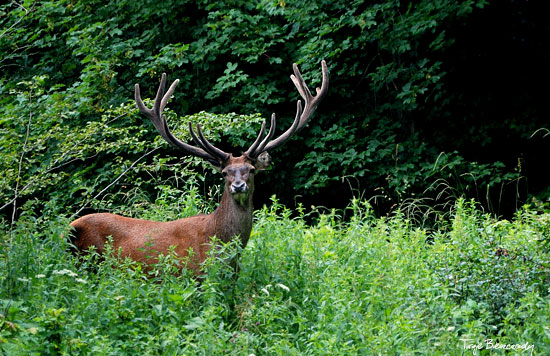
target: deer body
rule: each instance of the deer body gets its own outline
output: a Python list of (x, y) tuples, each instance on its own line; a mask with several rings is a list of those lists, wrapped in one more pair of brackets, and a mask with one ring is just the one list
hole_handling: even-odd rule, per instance
[(113, 247), (116, 253), (120, 252), (120, 257), (128, 257), (138, 262), (149, 264), (156, 261), (156, 256), (159, 251), (168, 251), (171, 246), (175, 247), (174, 251), (178, 256), (186, 257), (190, 249), (194, 252), (195, 259), (200, 260), (206, 253), (208, 241), (202, 241), (200, 236), (214, 236), (211, 221), (212, 215), (201, 215), (169, 222), (163, 222), (135, 219), (107, 213), (99, 213), (85, 216), (74, 221), (71, 225), (74, 229), (75, 233), (79, 235), (79, 239), (74, 244), (80, 250), (87, 250), (93, 245), (101, 255), (104, 251), (104, 246), (111, 235)]
[(250, 236), (252, 225), (254, 178), (255, 172), (266, 169), (271, 163), (268, 151), (281, 145), (304, 126), (328, 88), (328, 71), (322, 60), (323, 83), (316, 96), (312, 96), (304, 82), (296, 65), (294, 65), (295, 76), (290, 76), (306, 104), (302, 112), (302, 102), (298, 100), (296, 117), (291, 127), (277, 138), (273, 139), (276, 121), (273, 113), (269, 131), (264, 138), (265, 123), (263, 123), (257, 138), (250, 148), (240, 156), (236, 157), (213, 146), (204, 136), (198, 124), (196, 134), (190, 122), (189, 129), (194, 141), (200, 148), (185, 143), (174, 137), (168, 128), (165, 117), (162, 112), (179, 80), (173, 83), (164, 95), (166, 77), (164, 73), (152, 109), (147, 109), (141, 100), (139, 86), (135, 90), (136, 102), (140, 111), (151, 119), (155, 127), (164, 139), (174, 146), (188, 153), (205, 159), (224, 175), (225, 181), (224, 191), (220, 204), (211, 214), (194, 216), (169, 222), (162, 222), (130, 218), (108, 213), (89, 214), (72, 222), (73, 236), (72, 242), (79, 251), (85, 251), (94, 246), (101, 255), (105, 250), (105, 245), (111, 237), (114, 251), (122, 257), (128, 257), (136, 261), (149, 265), (156, 263), (159, 254), (165, 254), (173, 248), (178, 257), (187, 257), (193, 251), (188, 267), (198, 274), (200, 270), (200, 264), (204, 261), (211, 246), (211, 238), (215, 237), (224, 243), (238, 237), (244, 249)]
[(243, 249), (246, 245), (252, 228), (252, 200), (247, 201), (245, 206), (240, 205), (232, 198), (230, 193), (226, 190), (217, 209), (209, 215), (199, 215), (168, 222), (163, 222), (131, 218), (109, 213), (100, 213), (87, 215), (76, 220), (70, 224), (74, 230), (74, 234), (79, 237), (73, 242), (79, 251), (86, 251), (93, 245), (101, 255), (104, 251), (104, 247), (111, 236), (114, 251), (123, 258), (128, 257), (138, 262), (146, 264), (157, 263), (157, 254), (167, 252), (170, 248), (174, 248), (174, 253), (181, 257), (187, 257), (191, 249), (193, 252), (188, 267), (197, 272), (201, 262), (205, 260), (210, 246), (210, 237), (214, 236), (225, 244), (235, 237), (240, 239)]

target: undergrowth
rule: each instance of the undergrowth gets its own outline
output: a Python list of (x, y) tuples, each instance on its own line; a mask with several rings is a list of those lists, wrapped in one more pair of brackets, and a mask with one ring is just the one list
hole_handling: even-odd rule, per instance
[[(177, 259), (172, 255), (165, 256), (154, 271), (145, 271), (137, 264), (110, 257), (100, 258), (93, 253), (78, 261), (70, 252), (70, 247), (62, 235), (68, 232), (68, 220), (60, 217), (23, 215), (12, 225), (4, 222), (0, 244), (0, 354), (11, 355), (365, 355), (381, 354), (424, 355), (507, 354), (506, 350), (487, 349), (486, 340), (505, 345), (526, 345), (530, 348), (517, 354), (550, 354), (549, 245), (550, 215), (525, 207), (511, 220), (499, 220), (481, 212), (475, 203), (459, 200), (449, 215), (447, 228), (431, 231), (417, 227), (401, 213), (377, 218), (368, 204), (355, 200), (344, 214), (351, 218), (343, 220), (336, 211), (321, 213), (289, 210), (273, 199), (271, 205), (256, 211), (254, 228), (248, 245), (242, 252), (236, 244), (228, 244), (205, 262), (205, 274), (198, 280), (185, 273), (175, 274)], [(179, 213), (159, 199), (152, 217), (166, 215), (181, 217), (194, 211)], [(236, 276), (226, 261), (240, 253), (240, 272)], [(478, 343), (484, 346), (480, 351), (467, 348)]]

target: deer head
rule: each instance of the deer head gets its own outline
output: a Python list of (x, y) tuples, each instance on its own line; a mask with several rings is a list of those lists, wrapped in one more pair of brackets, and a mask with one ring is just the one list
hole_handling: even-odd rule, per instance
[(322, 83), (321, 88), (317, 88), (315, 97), (311, 94), (296, 64), (293, 64), (293, 73), (290, 77), (304, 101), (304, 108), (298, 99), (295, 119), (290, 127), (278, 137), (274, 138), (276, 126), (276, 116), (272, 113), (269, 131), (265, 134), (266, 122), (262, 123), (258, 136), (251, 146), (241, 156), (235, 157), (231, 154), (223, 151), (211, 144), (204, 136), (200, 126), (196, 124), (196, 132), (191, 122), (188, 123), (190, 134), (196, 146), (190, 145), (180, 140), (173, 135), (167, 125), (166, 118), (162, 113), (166, 105), (180, 80), (176, 79), (165, 94), (166, 74), (162, 74), (160, 85), (152, 108), (150, 109), (145, 106), (141, 98), (139, 84), (135, 84), (135, 100), (140, 112), (150, 118), (159, 134), (171, 145), (191, 155), (199, 157), (211, 163), (225, 177), (225, 189), (242, 205), (246, 204), (252, 194), (254, 187), (254, 174), (269, 167), (271, 158), (268, 152), (282, 145), (291, 137), (305, 126), (319, 103), (327, 93), (329, 80), (326, 62), (322, 60), (321, 64), (322, 68)]

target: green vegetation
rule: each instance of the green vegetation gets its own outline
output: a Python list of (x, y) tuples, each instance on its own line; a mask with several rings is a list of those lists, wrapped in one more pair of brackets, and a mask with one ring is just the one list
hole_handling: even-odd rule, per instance
[[(481, 355), (510, 353), (487, 348), (486, 339), (505, 345), (528, 345), (531, 349), (517, 354), (550, 354), (550, 215), (547, 202), (550, 189), (545, 171), (549, 140), (547, 99), (539, 84), (549, 81), (545, 12), (533, 1), (374, 1), (347, 0), (289, 1), (23, 0), (0, 3), (0, 355), (353, 355), (357, 354), (462, 355), (475, 351), (464, 348), (482, 343)], [(220, 179), (197, 158), (183, 157), (160, 138), (150, 122), (139, 116), (132, 99), (134, 83), (141, 83), (143, 98), (152, 98), (162, 71), (181, 81), (165, 113), (174, 134), (188, 141), (187, 122), (200, 123), (207, 137), (226, 151), (238, 153), (252, 142), (263, 119), (276, 111), (280, 128), (289, 127), (297, 94), (288, 77), (292, 63), (297, 61), (308, 83), (320, 84), (319, 60), (326, 59), (331, 77), (329, 93), (306, 128), (273, 155), (275, 169), (258, 176), (255, 221), (251, 239), (244, 251), (231, 244), (207, 261), (200, 283), (186, 274), (174, 274), (177, 258), (166, 255), (156, 270), (147, 272), (133, 262), (91, 254), (78, 261), (65, 238), (70, 220), (89, 212), (109, 211), (135, 217), (165, 221), (211, 211), (220, 197)], [(223, 261), (241, 254), (238, 277)]]
[[(158, 269), (146, 275), (135, 263), (108, 258), (100, 260), (92, 254), (79, 263), (68, 251), (67, 241), (59, 236), (67, 231), (67, 220), (50, 217), (22, 216), (10, 231), (4, 231), (0, 253), (0, 349), (6, 355), (189, 355), (331, 355), (380, 354), (461, 355), (466, 353), (462, 339), (468, 339), (469, 344), (491, 339), (502, 344), (530, 344), (536, 355), (548, 354), (550, 343), (547, 327), (550, 310), (548, 292), (550, 257), (544, 236), (548, 237), (550, 215), (524, 208), (510, 221), (493, 219), (469, 202), (459, 201), (449, 218), (447, 229), (428, 231), (416, 228), (399, 213), (387, 218), (376, 218), (368, 204), (355, 201), (346, 212), (349, 218), (345, 223), (334, 210), (323, 214), (301, 210), (297, 217), (273, 200), (270, 208), (265, 207), (257, 211), (251, 240), (244, 252), (229, 244), (220, 256), (210, 258), (201, 285), (187, 275), (174, 276), (173, 256), (167, 256)], [(223, 260), (242, 251), (241, 272), (235, 279)], [(171, 203), (154, 207), (163, 215), (180, 215)], [(509, 354), (488, 349), (481, 354)], [(309, 226), (304, 220), (313, 216), (317, 222)]]
[[(257, 196), (265, 203), (274, 193), (287, 205), (294, 204), (297, 190), (304, 205), (326, 205), (330, 199), (343, 209), (356, 192), (369, 199), (377, 211), (383, 212), (410, 199), (450, 207), (458, 196), (474, 197), (490, 211), (509, 215), (531, 197), (548, 198), (547, 182), (542, 177), (541, 149), (548, 150), (548, 139), (534, 132), (548, 125), (545, 98), (531, 81), (542, 77), (547, 63), (544, 59), (544, 24), (531, 17), (544, 12), (531, 2), (441, 1), (404, 2), (392, 0), (369, 3), (348, 0), (292, 1), (174, 1), (24, 0), (0, 4), (0, 124), (1, 171), (8, 175), (0, 183), (0, 214), (12, 215), (4, 205), (18, 195), (20, 203), (34, 198), (45, 204), (55, 194), (57, 206), (73, 206), (75, 195), (96, 194), (147, 151), (154, 136), (152, 125), (130, 110), (134, 83), (141, 83), (144, 97), (152, 97), (162, 72), (181, 81), (169, 107), (182, 116), (203, 111), (219, 114), (278, 114), (280, 129), (289, 125), (298, 96), (288, 77), (293, 62), (297, 62), (311, 86), (320, 84), (319, 61), (326, 59), (332, 76), (329, 94), (306, 130), (274, 155), (277, 168), (265, 179), (268, 190)], [(218, 143), (237, 153), (249, 143), (247, 132), (257, 130), (260, 120), (242, 120), (240, 126), (224, 132), (226, 125), (214, 126), (223, 133)], [(121, 181), (115, 188), (139, 189), (143, 179)], [(63, 187), (75, 175), (78, 179), (68, 201)], [(186, 118), (172, 116), (169, 125), (184, 128)], [(150, 163), (156, 155), (148, 155), (138, 163)], [(160, 157), (169, 156), (164, 145)], [(150, 189), (140, 190), (154, 197)]]

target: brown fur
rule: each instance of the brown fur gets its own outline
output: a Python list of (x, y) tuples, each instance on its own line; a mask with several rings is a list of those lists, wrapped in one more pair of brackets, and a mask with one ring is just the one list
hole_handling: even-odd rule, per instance
[[(206, 215), (199, 215), (168, 222), (162, 222), (130, 218), (108, 213), (100, 213), (87, 215), (75, 220), (70, 224), (73, 228), (73, 243), (79, 251), (83, 252), (94, 246), (99, 253), (103, 253), (109, 236), (113, 237), (112, 242), (115, 253), (120, 253), (120, 257), (128, 257), (136, 261), (149, 265), (156, 263), (158, 254), (167, 254), (172, 245), (178, 257), (187, 257), (191, 248), (193, 252), (188, 268), (192, 269), (196, 274), (200, 273), (200, 264), (206, 259), (207, 253), (210, 248), (210, 238), (214, 236), (223, 242), (227, 242), (233, 238), (239, 238), (243, 248), (247, 245), (252, 226), (252, 198), (254, 187), (254, 174), (249, 170), (254, 169), (251, 160), (244, 156), (235, 158), (231, 157), (230, 161), (225, 165), (224, 170), (237, 170), (237, 174), (226, 174), (224, 192), (220, 204), (213, 213)], [(243, 180), (248, 187), (247, 192), (231, 193), (231, 184), (239, 179)]]

